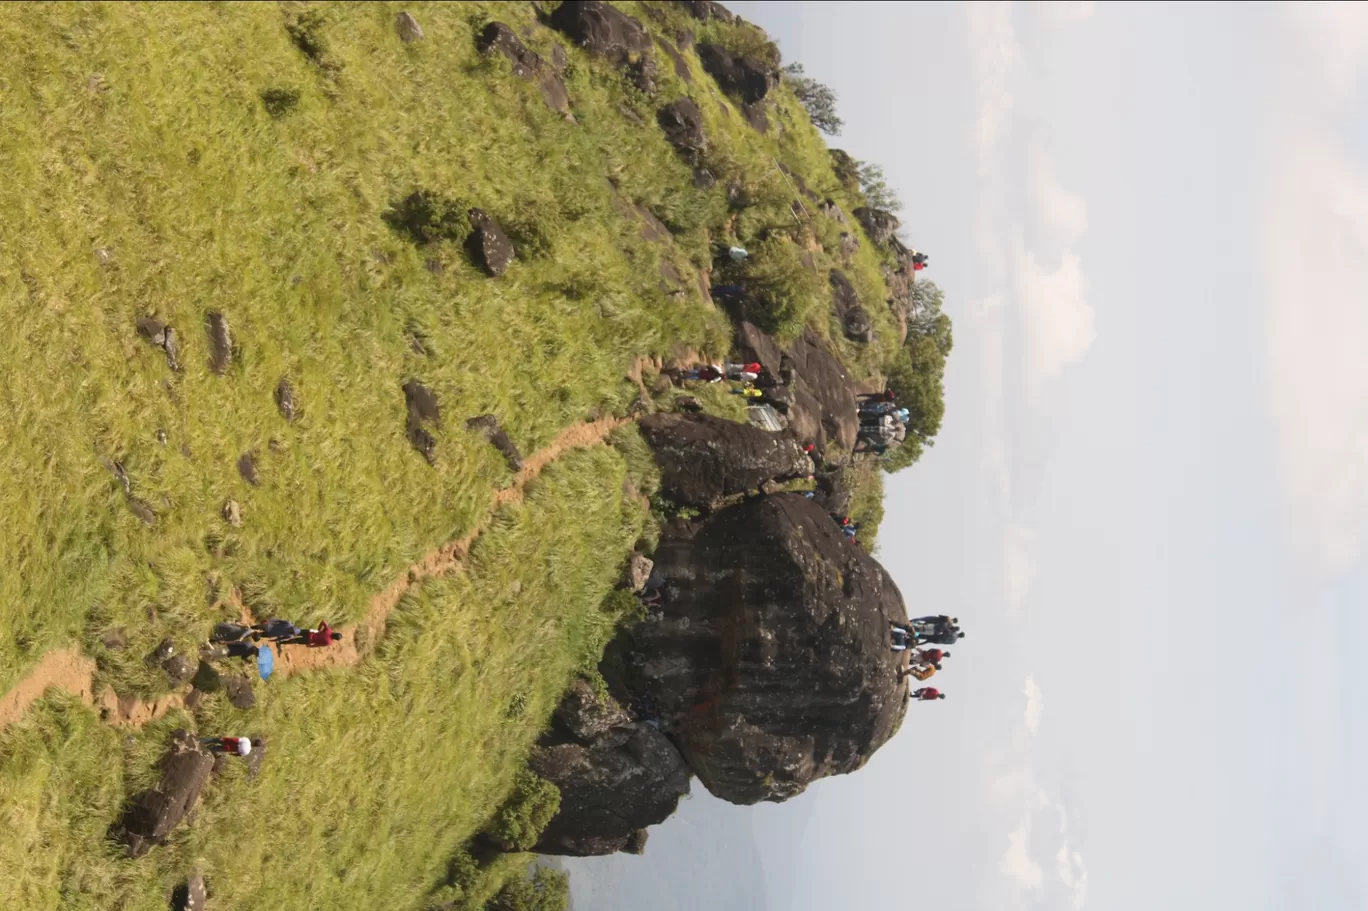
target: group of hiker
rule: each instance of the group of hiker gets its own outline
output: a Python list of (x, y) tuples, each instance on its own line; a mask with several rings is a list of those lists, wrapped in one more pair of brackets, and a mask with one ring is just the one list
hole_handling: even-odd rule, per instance
[(887, 390), (877, 393), (866, 393), (859, 396), (858, 410), (860, 426), (857, 442), (857, 451), (867, 451), (881, 454), (891, 449), (895, 449), (905, 441), (907, 430), (906, 425), (910, 417), (910, 410), (897, 406), (893, 391)]
[[(919, 617), (904, 624), (890, 621), (891, 650), (895, 653), (907, 652), (908, 662), (896, 670), (900, 683), (909, 676), (923, 683), (942, 669), (942, 661), (951, 657), (951, 653), (939, 647), (953, 645), (966, 635), (959, 627), (959, 619), (946, 615)], [(908, 698), (919, 701), (932, 701), (946, 698), (945, 694), (930, 686), (908, 691)], [(937, 646), (924, 649), (920, 646)]]

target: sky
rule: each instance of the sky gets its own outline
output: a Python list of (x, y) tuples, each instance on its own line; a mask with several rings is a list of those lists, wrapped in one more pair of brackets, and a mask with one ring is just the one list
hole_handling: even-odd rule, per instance
[[(1368, 798), (1356, 772), (1368, 680), (1354, 672), (1368, 574), (1368, 86), (1368, 6), (1037, 3), (927, 4), (727, 3), (776, 38), (785, 56), (837, 92), (846, 129), (830, 143), (882, 166), (903, 200), (904, 238), (927, 254), (955, 325), (944, 423), (935, 447), (915, 466), (889, 479), (880, 553), (914, 613), (955, 613), (969, 634), (936, 680), (947, 700), (913, 707), (900, 733), (857, 774), (820, 781), (789, 803), (737, 809), (700, 793), (654, 833), (647, 857), (578, 861), (587, 881), (611, 868), (619, 878), (663, 867), (707, 876), (683, 834), (750, 827), (761, 859), (765, 902), (774, 911), (832, 911), (910, 902), (923, 908), (1011, 910), (1368, 909)], [(643, 907), (605, 888), (579, 904), (604, 911)]]

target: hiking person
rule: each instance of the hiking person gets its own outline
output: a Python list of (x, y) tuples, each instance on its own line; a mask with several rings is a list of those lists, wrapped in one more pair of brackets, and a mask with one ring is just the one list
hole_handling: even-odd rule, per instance
[(743, 248), (736, 246), (730, 246), (727, 251), (730, 258), (735, 262), (743, 262), (747, 261), (749, 256), (748, 251)]
[(900, 623), (896, 621), (890, 620), (889, 623), (892, 630), (900, 631), (904, 635), (916, 639), (919, 634), (910, 621), (907, 623)]
[(893, 652), (899, 652), (907, 650), (910, 644), (915, 644), (915, 637), (912, 637), (900, 629), (893, 629), (890, 634), (892, 642), (891, 646)]
[(252, 629), (254, 634), (253, 638), (258, 640), (264, 638), (276, 641), (281, 641), (297, 637), (302, 634), (302, 629), (291, 622), (273, 617), (263, 624), (254, 625)]
[(861, 393), (857, 394), (857, 400), (861, 402), (895, 402), (895, 395), (891, 389), (886, 389), (882, 391), (871, 393)]
[(950, 657), (950, 652), (944, 652), (940, 649), (921, 649), (911, 657), (911, 664), (933, 665), (938, 666), (943, 659)]
[(246, 638), (253, 629), (243, 624), (232, 622), (222, 622), (215, 625), (210, 642), (224, 643), (240, 641)]
[(325, 621), (320, 623), (319, 628), (306, 630), (297, 636), (281, 644), (302, 644), (311, 648), (326, 647), (342, 639), (342, 634), (333, 631)]
[(715, 383), (721, 381), (725, 374), (721, 367), (717, 365), (708, 364), (698, 368), (694, 368), (686, 371), (682, 374), (682, 378), (686, 380), (696, 380), (708, 383)]
[(920, 701), (932, 701), (945, 698), (945, 694), (933, 687), (924, 687), (909, 693), (909, 698)]
[(225, 650), (227, 657), (249, 659), (257, 657), (260, 651), (258, 647), (245, 640), (240, 640), (227, 643)]
[(857, 532), (857, 527), (852, 525), (842, 526), (842, 531), (845, 536), (853, 540), (856, 536)]
[(752, 381), (758, 378), (760, 374), (764, 372), (763, 366), (757, 362), (743, 364), (733, 363), (726, 363), (725, 368), (729, 379), (735, 380)]
[(921, 665), (914, 667), (909, 670), (909, 674), (919, 681), (924, 681), (935, 675), (937, 671), (941, 669), (940, 665), (931, 664), (933, 665)]
[(244, 757), (250, 755), (253, 745), (249, 738), (241, 737), (226, 736), (214, 738), (202, 738), (201, 743), (205, 744), (211, 752), (217, 752)]
[(763, 391), (752, 386), (748, 383), (744, 386), (731, 388), (731, 393), (736, 394), (749, 399), (757, 399), (763, 396)]
[(930, 634), (922, 633), (921, 638), (922, 641), (929, 644), (946, 645), (954, 645), (967, 634), (954, 628), (946, 630), (937, 631)]

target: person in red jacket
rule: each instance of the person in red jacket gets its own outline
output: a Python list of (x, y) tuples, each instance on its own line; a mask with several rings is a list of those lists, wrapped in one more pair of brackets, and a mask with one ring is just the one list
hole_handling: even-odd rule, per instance
[(909, 697), (914, 700), (923, 701), (933, 701), (946, 698), (944, 694), (934, 687), (924, 687), (917, 690), (910, 692)]
[(302, 644), (312, 648), (317, 647), (326, 647), (342, 639), (342, 633), (334, 632), (325, 620), (315, 629), (304, 630), (300, 635), (288, 640), (283, 644)]

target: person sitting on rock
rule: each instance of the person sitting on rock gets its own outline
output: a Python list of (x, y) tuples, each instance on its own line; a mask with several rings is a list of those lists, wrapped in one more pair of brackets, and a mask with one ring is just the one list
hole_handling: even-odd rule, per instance
[(945, 694), (933, 687), (923, 687), (909, 693), (909, 698), (918, 701), (932, 701), (945, 698)]
[(892, 643), (891, 647), (893, 652), (899, 652), (907, 650), (910, 644), (915, 644), (915, 638), (911, 636), (902, 629), (895, 628), (890, 632)]
[(763, 396), (763, 391), (747, 383), (740, 387), (736, 387), (731, 390), (732, 394), (740, 395), (744, 398), (753, 399), (757, 399)]
[(226, 736), (215, 738), (204, 738), (200, 741), (212, 752), (216, 752), (245, 757), (251, 754), (252, 744), (250, 738)]
[(749, 382), (757, 379), (765, 369), (757, 362), (740, 364), (736, 363), (726, 363), (725, 368), (729, 379)]
[(309, 629), (287, 641), (283, 644), (303, 644), (311, 648), (326, 647), (343, 638), (341, 633), (333, 632), (325, 620), (315, 629)]
[(708, 364), (701, 367), (685, 371), (681, 377), (686, 380), (695, 380), (710, 383), (720, 382), (726, 374), (719, 365)]
[(937, 663), (930, 665), (918, 665), (910, 668), (909, 674), (919, 681), (924, 681), (935, 675), (941, 668)]

